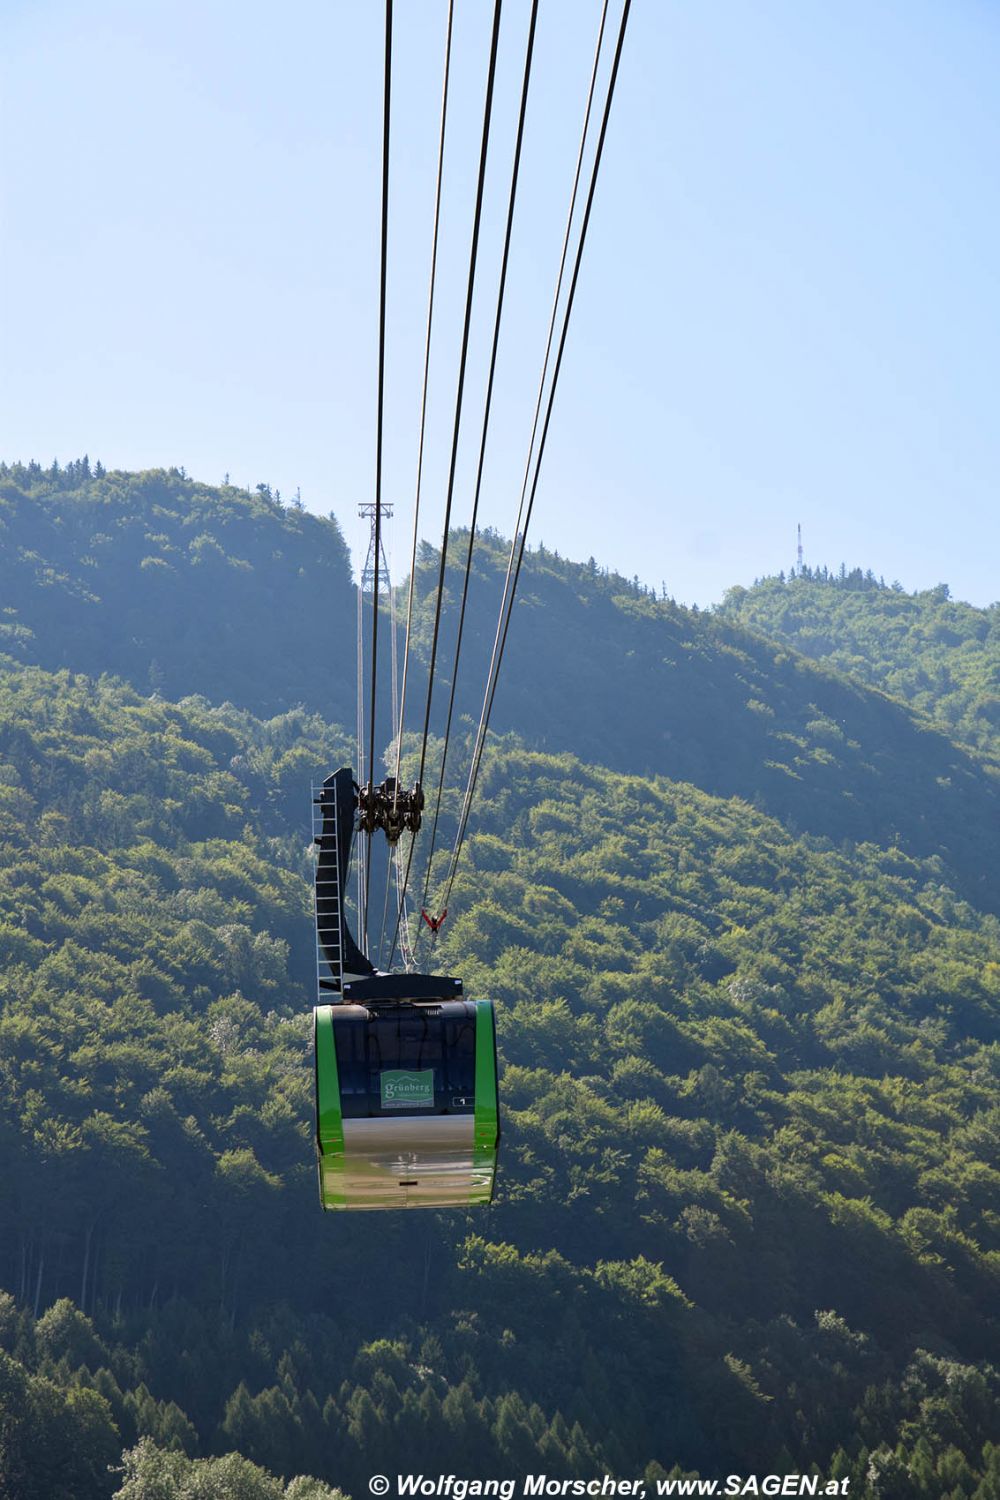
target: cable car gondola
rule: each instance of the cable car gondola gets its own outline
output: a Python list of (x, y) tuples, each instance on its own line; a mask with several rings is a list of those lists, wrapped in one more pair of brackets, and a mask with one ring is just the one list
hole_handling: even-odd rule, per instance
[[(358, 947), (344, 920), (341, 894), (346, 888), (359, 791), (348, 768), (326, 779), (313, 801), (317, 810), (316, 915), (321, 1003), (315, 1007), (316, 1133), (321, 1204), (326, 1209), (375, 1209), (463, 1206), (489, 1202), (493, 1192), (499, 1135), (495, 1026), (492, 1002), (465, 1000), (460, 979), (429, 974), (379, 974)], [(422, 804), (411, 795), (415, 819)]]
[[(447, 34), (409, 589), (401, 692), (396, 713), (394, 592), (388, 591), (396, 778), (358, 788), (347, 768), (326, 779), (314, 802), (320, 810), (316, 886), (320, 1002), (315, 1011), (317, 1126), (321, 1198), (328, 1209), (460, 1204), (490, 1200), (495, 1172), (498, 1129), (494, 1019), (490, 1002), (466, 1002), (459, 981), (438, 976), (378, 973), (347, 931), (342, 902), (354, 832), (366, 841), (358, 898), (366, 940), (372, 836), (380, 829), (394, 845), (405, 828), (416, 834), (420, 822), (454, 494), (500, 31), (501, 5), (497, 0), (494, 15), (441, 550), (439, 560), (417, 784), (406, 794), (399, 785), (415, 582), (451, 44), (450, 12)], [(438, 915), (421, 914), (435, 937), (445, 919), (478, 779), (524, 556), (597, 184), (631, 3), (624, 0), (581, 216), (576, 199), (591, 138), (592, 107), (604, 52), (606, 8), (602, 12), (521, 494), (465, 794)], [(384, 73), (377, 421), (374, 504), (362, 507), (373, 521), (369, 554), (358, 591), (358, 758), (364, 765), (364, 598), (372, 598), (367, 762), (370, 776), (376, 762), (382, 520), (392, 512), (382, 501), (390, 160), (392, 8), (387, 2)], [(426, 908), (448, 753), (488, 431), (535, 32), (536, 4), (529, 25), (477, 474), (423, 900)], [(399, 915), (387, 962), (393, 962), (414, 851), (411, 841), (398, 898)], [(569, 249), (578, 222), (575, 252)]]

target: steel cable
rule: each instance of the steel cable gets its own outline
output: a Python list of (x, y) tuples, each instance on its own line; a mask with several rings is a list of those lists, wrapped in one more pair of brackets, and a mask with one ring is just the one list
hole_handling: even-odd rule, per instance
[(529, 26), (504, 241), (475, 487), (446, 722), (422, 901), (422, 905), (426, 906), (434, 856), (455, 700), (482, 484), (503, 310), (532, 61), (539, 0), (533, 0)]
[[(379, 604), (379, 571), (381, 540), (381, 507), (384, 412), (385, 337), (388, 246), (388, 213), (390, 144), (392, 29), (393, 0), (385, 0), (385, 50), (384, 73), (382, 191), (381, 216), (379, 334), (376, 457), (372, 649), (368, 773), (369, 783), (374, 786)], [(365, 864), (365, 905), (363, 934), (364, 950), (368, 955), (368, 915), (372, 841), (370, 833), (367, 838)]]
[[(589, 187), (546, 408), (519, 547), (516, 532), (512, 547), (512, 555), (517, 548), (517, 558), (508, 595), (502, 600), (497, 652), (490, 673), (458, 830), (453, 850), (442, 905), (448, 905), (466, 832), (501, 667), (535, 499), (578, 281), (624, 42), (631, 0), (625, 0), (612, 64), (604, 110), (593, 163)], [(592, 92), (597, 70), (597, 58), (591, 85)], [(591, 103), (588, 99), (587, 121)]]
[(418, 541), (418, 532), (421, 497), (429, 373), (437, 263), (450, 70), (454, 0), (449, 0), (445, 53), (432, 246), (422, 390), (415, 501), (402, 678), (395, 763), (396, 795), (393, 803), (397, 803), (401, 770), (402, 736), (405, 714)]
[[(439, 640), (451, 513), (453, 501), (474, 293), (495, 82), (502, 0), (495, 0), (476, 199), (473, 227), (452, 441), (434, 619), (419, 767), (417, 781), (422, 784), (426, 760), (435, 672)], [(411, 841), (403, 884), (403, 899), (409, 883), (415, 841)], [(397, 917), (389, 960), (391, 964), (398, 938), (401, 912)]]

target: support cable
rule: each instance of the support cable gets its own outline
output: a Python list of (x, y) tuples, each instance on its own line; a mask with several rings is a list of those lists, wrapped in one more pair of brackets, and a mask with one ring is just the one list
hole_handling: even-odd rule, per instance
[(550, 360), (569, 247), (593, 104), (606, 24), (609, 0), (603, 0), (597, 40), (567, 219), (534, 414), (517, 515), (514, 527), (495, 639), (487, 679), (488, 683), (493, 674), (503, 618), (516, 556), (516, 549), (521, 529)]
[(529, 87), (539, 0), (533, 0), (529, 26), (504, 241), (476, 479), (446, 722), (422, 901), (422, 906), (426, 906), (432, 870), (447, 762), (473, 557), (500, 335)]
[[(422, 783), (426, 761), (435, 671), (439, 639), (451, 513), (453, 500), (472, 313), (496, 70), (502, 0), (495, 0), (478, 177), (465, 310), (445, 511), (425, 709), (418, 775), (417, 780)], [(404, 900), (411, 872), (414, 846), (411, 840), (403, 884)], [(389, 961), (391, 965), (398, 938), (402, 910), (397, 917)]]
[(425, 766), (444, 590), (451, 512), (453, 502), (474, 294), (495, 79), (502, 0), (495, 0), (494, 14), (475, 209), (459, 370), (436, 600), (418, 780), (422, 783)]
[[(381, 219), (379, 333), (375, 505), (372, 648), (368, 772), (369, 779), (374, 785), (375, 763), (376, 707), (379, 605), (379, 569), (381, 545), (381, 508), (384, 406), (385, 344), (388, 232), (392, 32), (393, 0), (385, 0), (385, 50), (384, 73), (382, 190)], [(365, 922), (362, 934), (364, 950), (368, 954), (368, 889), (370, 878), (372, 837), (368, 834), (365, 861)]]
[(452, 853), (443, 904), (448, 905), (466, 832), (494, 700), (526, 544), (549, 428), (595, 193), (630, 9), (631, 0), (625, 0), (591, 175), (589, 187), (546, 408), (519, 546), (516, 535), (512, 548), (517, 547), (517, 557), (508, 597), (501, 605), (502, 630), (499, 626), (498, 648), (489, 678), (458, 830)]
[[(399, 683), (396, 597), (388, 557), (383, 546), (383, 560), (389, 609), (391, 698), (391, 726), (393, 739), (398, 739), (400, 726), (398, 692)], [(390, 543), (389, 552), (392, 552), (392, 529), (390, 526)]]
[(486, 681), (483, 704), (475, 738), (470, 770), (459, 823), (459, 836), (453, 848), (446, 888), (445, 906), (450, 898), (455, 868), (476, 783), (492, 705), (509, 608), (511, 604), (511, 582), (514, 574), (535, 446), (542, 409), (578, 194), (595, 93), (608, 10), (608, 0), (604, 0), (602, 9), (561, 254), (520, 497), (501, 598), (496, 630)]
[[(364, 784), (365, 745), (364, 740), (364, 619), (363, 603), (364, 591), (363, 586), (367, 565), (367, 559), (359, 579), (357, 597), (357, 758), (359, 783)], [(357, 866), (358, 931), (363, 933), (365, 929), (364, 901), (365, 891), (363, 862), (359, 859)]]
[(389, 845), (384, 898), (379, 941), (376, 954), (382, 953), (388, 917), (390, 892), (393, 881), (393, 874), (398, 855), (398, 845)]
[[(394, 741), (398, 738), (400, 725), (397, 692), (398, 683), (397, 622), (395, 599), (388, 553), (383, 543), (382, 554), (383, 573), (388, 604), (390, 635), (391, 693), (391, 726)], [(396, 866), (397, 847), (394, 843), (389, 848), (381, 923), (378, 942), (375, 952), (376, 956), (383, 952), (388, 917), (390, 888)], [(383, 505), (383, 517), (390, 522), (394, 513), (394, 506)]]
[(405, 716), (414, 596), (428, 391), (430, 358), (436, 276), (450, 69), (454, 0), (449, 0), (445, 51), (431, 263), (426, 330), (415, 500), (402, 677), (396, 749), (395, 775), (397, 804), (401, 772), (402, 735)]

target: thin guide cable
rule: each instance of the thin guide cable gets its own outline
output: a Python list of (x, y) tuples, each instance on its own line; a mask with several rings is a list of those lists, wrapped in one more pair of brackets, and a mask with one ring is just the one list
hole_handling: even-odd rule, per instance
[[(385, 0), (385, 47), (383, 113), (383, 143), (380, 272), (379, 335), (376, 456), (374, 561), (372, 616), (372, 653), (368, 766), (368, 779), (374, 785), (377, 686), (379, 602), (379, 570), (381, 543), (381, 514), (384, 407), (385, 345), (388, 231), (393, 0)], [(368, 834), (365, 861), (365, 919), (363, 931), (364, 951), (368, 954), (368, 887), (370, 879), (372, 840)]]
[(446, 722), (422, 901), (422, 907), (427, 904), (446, 771), (470, 581), (496, 370), (525, 123), (539, 1), (533, 0), (529, 26), (504, 241), (475, 487)]
[[(453, 500), (474, 292), (492, 114), (502, 2), (495, 0), (476, 199), (471, 246), (465, 310), (444, 521), (425, 709), (417, 781), (422, 783), (425, 769), (434, 681), (438, 647), (452, 504)], [(403, 883), (404, 900), (411, 873), (415, 841), (411, 841)], [(398, 938), (401, 909), (395, 927), (389, 962), (391, 964)]]
[(396, 791), (393, 803), (397, 803), (401, 770), (402, 736), (405, 714), (414, 595), (427, 407), (438, 248), (452, 40), (454, 0), (449, 0), (447, 22), (432, 245), (423, 373), (415, 499), (401, 689), (395, 767)]
[[(525, 468), (500, 605), (479, 723), (477, 727), (468, 781), (459, 826), (463, 826), (474, 789), (492, 702), (490, 687), (496, 674), (518, 545), (549, 366), (576, 204), (598, 75), (608, 9), (608, 0), (604, 0), (600, 21), (563, 242)], [(449, 877), (447, 889), (450, 893), (452, 881)], [(453, 846), (452, 863), (456, 855)]]
[(488, 688), (488, 701), (481, 735), (478, 743), (454, 849), (443, 904), (448, 904), (468, 823), (468, 818), (493, 704), (525, 550), (527, 533), (533, 510), (579, 276), (607, 132), (632, 0), (625, 0), (610, 76), (572, 275), (539, 445), (516, 566), (512, 580), (509, 601), (492, 684)]

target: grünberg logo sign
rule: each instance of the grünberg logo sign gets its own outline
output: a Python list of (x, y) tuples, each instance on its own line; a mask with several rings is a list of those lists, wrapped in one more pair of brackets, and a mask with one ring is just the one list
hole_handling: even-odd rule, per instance
[(383, 1071), (380, 1075), (380, 1097), (381, 1107), (388, 1110), (397, 1109), (434, 1108), (434, 1070), (430, 1069), (417, 1072), (394, 1070)]

